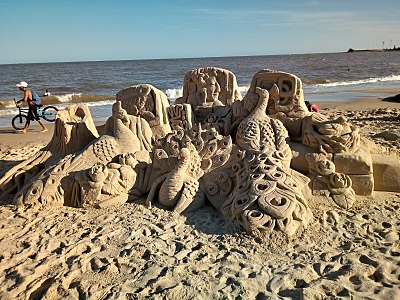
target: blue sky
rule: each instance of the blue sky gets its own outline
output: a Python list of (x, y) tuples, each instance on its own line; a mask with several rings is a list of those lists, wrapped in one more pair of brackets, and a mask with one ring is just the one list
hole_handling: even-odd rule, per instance
[(387, 0), (285, 1), (253, 0), (249, 1), (201, 0), (156, 1), (102, 0), (0, 0), (0, 64), (12, 63), (101, 60), (227, 56), (289, 54), (301, 53), (342, 52), (349, 48), (362, 49), (380, 49), (385, 41), (385, 47), (392, 45), (400, 46), (400, 0)]

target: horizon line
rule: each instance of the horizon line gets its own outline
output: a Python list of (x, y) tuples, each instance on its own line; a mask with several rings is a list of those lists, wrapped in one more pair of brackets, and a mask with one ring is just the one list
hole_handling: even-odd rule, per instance
[[(344, 51), (342, 52), (322, 52), (302, 53), (280, 54), (267, 54), (245, 55), (238, 55), (216, 56), (190, 57), (186, 57), (164, 58), (150, 58), (128, 59), (116, 59), (94, 60), (87, 60), (65, 61), (58, 61), (36, 62), (25, 62), (21, 63), (17, 62), (13, 63), (0, 63), (0, 65), (5, 65), (40, 64), (64, 63), (77, 63), (100, 62), (105, 62), (128, 61), (135, 61), (158, 60), (168, 60), (191, 59), (198, 59), (219, 58), (242, 57), (246, 57), (269, 56), (292, 55), (322, 54), (347, 53), (349, 51)], [(365, 51), (373, 51), (374, 49), (364, 50)]]

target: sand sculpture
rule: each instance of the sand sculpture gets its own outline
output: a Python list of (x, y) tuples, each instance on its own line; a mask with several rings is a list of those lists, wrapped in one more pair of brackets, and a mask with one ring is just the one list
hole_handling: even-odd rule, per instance
[(29, 184), (29, 181), (42, 171), (61, 160), (65, 156), (78, 152), (95, 139), (100, 136), (93, 121), (89, 110), (86, 105), (72, 105), (58, 113), (55, 125), (54, 133), (52, 139), (47, 146), (25, 161), (9, 170), (0, 180), (0, 194), (5, 197), (10, 194), (14, 195), (25, 186)]
[(171, 130), (166, 109), (169, 107), (167, 96), (161, 91), (149, 84), (142, 84), (129, 87), (122, 90), (117, 93), (116, 98), (117, 101), (121, 101), (122, 107), (126, 110), (129, 115), (139, 116), (146, 120), (149, 124), (155, 137), (161, 137), (170, 132)]
[(234, 74), (227, 70), (216, 68), (201, 68), (190, 72), (185, 76), (183, 94), (173, 105), (169, 105), (166, 97), (161, 91), (147, 84), (133, 86), (120, 91), (101, 135), (97, 131), (86, 105), (71, 106), (58, 114), (54, 135), (49, 145), (30, 159), (11, 169), (0, 181), (0, 191), (3, 196), (14, 198), (14, 204), (31, 208), (43, 208), (49, 205), (66, 205), (80, 207), (92, 205), (102, 206), (144, 199), (149, 208), (156, 202), (179, 213), (198, 208), (208, 201), (225, 216), (251, 233), (283, 232), (290, 237), (312, 221), (312, 213), (308, 203), (311, 194), (321, 196), (345, 209), (351, 207), (358, 195), (370, 195), (374, 189), (374, 162), (369, 152), (362, 147), (359, 130), (343, 117), (332, 120), (321, 114), (308, 112), (304, 102), (301, 80), (296, 75), (263, 69), (255, 74), (245, 98), (241, 99)]
[[(144, 156), (142, 152), (146, 153), (146, 141), (141, 140), (141, 135), (135, 134), (130, 128), (134, 126), (141, 127), (142, 133), (147, 132), (146, 140), (151, 138), (151, 130), (148, 123), (139, 118), (128, 115), (122, 107), (120, 102), (116, 102), (113, 106), (113, 115), (108, 121), (113, 123), (112, 130), (95, 139), (80, 151), (68, 155), (37, 174), (31, 181), (18, 191), (15, 197), (15, 204), (38, 207), (64, 205), (81, 207), (94, 202), (104, 200), (100, 197), (102, 192), (107, 195), (115, 196), (119, 195), (115, 181), (121, 181), (120, 185), (126, 188), (132, 187), (135, 182), (126, 182), (126, 180), (134, 181), (135, 175), (124, 173), (121, 167), (115, 167), (112, 163), (115, 158), (133, 167), (133, 160), (138, 160)], [(132, 159), (124, 159), (128, 154), (133, 155)]]
[(196, 118), (197, 122), (206, 123), (212, 123), (221, 127), (224, 131), (224, 135), (229, 135), (232, 127), (232, 112), (230, 108), (234, 102), (242, 98), (238, 89), (235, 75), (231, 72), (227, 70), (218, 68), (201, 68), (189, 72), (185, 75), (183, 87), (183, 96), (175, 100), (175, 104), (190, 105), (193, 114)]
[(221, 106), (230, 106), (235, 101), (242, 98), (238, 89), (235, 75), (231, 72), (227, 70), (219, 68), (208, 68), (202, 68), (191, 71), (185, 75), (183, 87), (183, 95), (176, 100), (176, 104), (181, 104), (186, 103), (192, 106), (195, 111), (198, 107)]

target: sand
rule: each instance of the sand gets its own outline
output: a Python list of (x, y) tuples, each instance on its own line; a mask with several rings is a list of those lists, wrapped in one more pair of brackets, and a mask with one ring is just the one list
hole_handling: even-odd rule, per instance
[[(270, 240), (265, 240), (245, 234), (226, 220), (211, 205), (181, 216), (157, 207), (150, 209), (141, 204), (132, 203), (100, 209), (51, 208), (37, 212), (25, 212), (7, 203), (0, 204), (0, 299), (266, 299), (400, 299), (400, 193), (374, 192), (372, 197), (358, 197), (354, 207), (347, 211), (322, 198), (310, 197), (309, 202), (314, 214), (314, 220), (311, 226), (292, 240), (280, 235)], [(345, 115), (361, 128), (361, 134), (373, 140), (384, 152), (399, 156), (400, 146), (400, 103), (388, 103), (376, 100), (374, 104), (361, 100), (349, 103), (321, 103), (322, 112), (328, 115)], [(39, 133), (40, 127), (34, 127), (25, 136), (8, 129), (0, 129), (0, 176), (14, 165), (30, 156), (50, 140), (52, 133)]]

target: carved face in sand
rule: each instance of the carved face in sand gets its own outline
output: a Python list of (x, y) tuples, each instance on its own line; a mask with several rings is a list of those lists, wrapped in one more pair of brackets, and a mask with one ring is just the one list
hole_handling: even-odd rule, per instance
[(105, 180), (105, 179), (108, 175), (108, 170), (106, 166), (100, 163), (97, 163), (89, 169), (89, 176), (93, 182), (101, 182)]
[(206, 101), (209, 102), (213, 102), (217, 100), (221, 91), (220, 85), (219, 84), (215, 77), (206, 77), (206, 82), (207, 96)]

